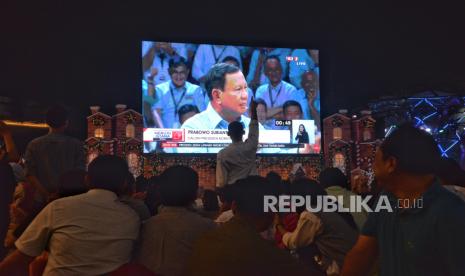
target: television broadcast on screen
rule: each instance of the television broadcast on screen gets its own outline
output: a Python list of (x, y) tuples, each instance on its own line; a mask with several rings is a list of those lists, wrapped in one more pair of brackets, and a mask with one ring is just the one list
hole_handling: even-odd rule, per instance
[(235, 121), (242, 123), (244, 130), (244, 138), (246, 140), (251, 119), (250, 108), (251, 100), (255, 101), (259, 128), (259, 142), (257, 154), (320, 154), (321, 145), (320, 100), (319, 75), (319, 51), (315, 49), (303, 49), (242, 46), (142, 41), (142, 102), (144, 125), (143, 139), (144, 143), (144, 153), (192, 153), (196, 154), (209, 153), (217, 153), (232, 142), (228, 134), (228, 124)]

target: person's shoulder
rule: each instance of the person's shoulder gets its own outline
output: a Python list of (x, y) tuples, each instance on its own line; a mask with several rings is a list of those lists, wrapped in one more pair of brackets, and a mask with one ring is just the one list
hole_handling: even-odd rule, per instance
[(181, 129), (199, 129), (203, 128), (205, 123), (204, 122), (206, 118), (204, 117), (208, 116), (206, 114), (207, 111), (206, 110), (197, 114), (185, 121), (181, 127)]
[(186, 84), (186, 86), (188, 90), (196, 90), (200, 89), (200, 86), (197, 85), (187, 81), (185, 82)]
[(164, 92), (164, 93), (169, 90), (170, 81), (165, 81), (165, 82), (158, 84), (155, 86), (156, 89), (162, 91), (160, 92)]
[(264, 93), (268, 87), (268, 84), (266, 83), (261, 85), (257, 88), (256, 92), (257, 96), (259, 93)]
[(440, 186), (437, 191), (437, 195), (436, 202), (437, 202), (436, 207), (439, 210), (455, 211), (455, 212), (464, 216), (465, 216), (465, 202), (456, 194), (447, 189), (442, 186)]
[(38, 144), (42, 143), (48, 140), (50, 136), (48, 135), (50, 134), (45, 134), (45, 135), (38, 137), (32, 140), (28, 143), (28, 147), (34, 146)]
[(282, 81), (283, 85), (285, 86), (287, 90), (297, 90), (295, 86), (283, 80)]

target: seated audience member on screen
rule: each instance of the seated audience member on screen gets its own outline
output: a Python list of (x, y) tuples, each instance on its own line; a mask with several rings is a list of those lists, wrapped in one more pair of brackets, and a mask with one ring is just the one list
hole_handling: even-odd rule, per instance
[(245, 178), (250, 175), (258, 175), (256, 164), (256, 155), (258, 147), (258, 139), (259, 135), (257, 115), (257, 105), (253, 100), (250, 105), (251, 121), (249, 128), (248, 139), (243, 142), (243, 136), (245, 133), (243, 124), (237, 121), (231, 122), (228, 127), (228, 135), (232, 139), (232, 144), (221, 150), (217, 155), (216, 180), (216, 187), (222, 187), (225, 185), (235, 183), (237, 180)]
[(267, 118), (282, 119), (282, 107), (283, 103), (296, 97), (295, 93), (296, 91), (294, 86), (282, 80), (282, 71), (283, 69), (278, 56), (270, 56), (265, 59), (265, 74), (268, 78), (270, 82), (269, 84), (265, 84), (260, 86), (255, 93), (255, 97), (263, 99), (267, 104), (268, 108), (267, 113)]
[[(272, 123), (274, 123), (274, 121), (267, 121), (266, 115), (267, 113), (267, 105), (265, 101), (263, 99), (257, 98), (255, 101), (257, 105), (257, 114), (258, 122), (263, 125), (266, 129), (271, 129), (272, 127)], [(250, 108), (249, 111), (249, 117), (253, 116), (252, 115)]]
[(162, 120), (164, 128), (180, 128), (178, 111), (180, 107), (187, 104), (194, 105), (200, 110), (204, 110), (204, 104), (201, 97), (202, 95), (202, 91), (200, 87), (187, 81), (187, 78), (189, 71), (186, 61), (182, 58), (171, 59), (169, 63), (169, 69), (171, 80), (158, 85), (156, 85), (156, 102), (153, 107), (159, 114)]
[(153, 55), (153, 59), (150, 70), (150, 73), (145, 73), (143, 74), (150, 75), (150, 79), (147, 81), (154, 81), (157, 85), (162, 83), (170, 80), (169, 67), (169, 63), (171, 59), (181, 57), (187, 60), (187, 51), (185, 45), (181, 43), (155, 42), (153, 48), (154, 53)]
[(285, 58), (291, 53), (291, 49), (281, 48), (259, 48), (254, 50), (250, 61), (249, 69), (247, 77), (247, 81), (252, 89), (255, 90), (261, 85), (269, 83), (269, 80), (266, 75), (264, 69), (264, 63), (265, 59), (269, 56), (278, 56), (282, 69), (282, 79), (287, 75), (288, 64)]
[(96, 158), (89, 164), (87, 179), (89, 183), (90, 189), (87, 193), (58, 199), (48, 204), (35, 218), (29, 226), (15, 243), (17, 249), (0, 263), (0, 275), (28, 275), (28, 267), (35, 257), (41, 255), (45, 249), (49, 252), (44, 275), (103, 275), (111, 272), (130, 261), (133, 248), (139, 234), (140, 220), (137, 214), (128, 206), (118, 200), (118, 194), (125, 189), (127, 178), (129, 172), (127, 162), (119, 157), (108, 155), (103, 155)]
[(182, 106), (181, 106), (178, 111), (179, 121), (180, 125), (181, 125), (188, 119), (199, 113), (199, 109), (194, 105), (187, 104)]
[(313, 71), (309, 71), (304, 73), (303, 72), (301, 86), (303, 87), (296, 92), (297, 98), (302, 107), (304, 119), (310, 119), (314, 120), (316, 125), (319, 130), (320, 128), (320, 95), (318, 81), (318, 75)]
[(222, 63), (214, 65), (205, 77), (205, 84), (210, 102), (205, 110), (185, 121), (181, 128), (188, 129), (201, 129), (205, 130), (220, 129), (227, 129), (229, 124), (234, 121), (238, 121), (244, 124), (247, 128), (251, 120), (244, 115), (247, 110), (247, 101), (248, 99), (247, 84), (243, 75), (239, 68), (233, 65)]
[(302, 88), (301, 81), (302, 74), (308, 71), (314, 71), (318, 77), (319, 73), (318, 60), (319, 57), (318, 50), (306, 49), (295, 49), (290, 56), (296, 59), (297, 57), (297, 61), (289, 61), (289, 78), (291, 83), (298, 89)]
[(196, 53), (194, 59), (192, 70), (192, 77), (198, 81), (203, 85), (205, 83), (207, 74), (212, 66), (222, 61), (224, 57), (230, 56), (234, 57), (239, 63), (238, 68), (242, 68), (240, 53), (237, 47), (233, 46), (219, 45), (215, 45), (201, 44), (198, 48)]

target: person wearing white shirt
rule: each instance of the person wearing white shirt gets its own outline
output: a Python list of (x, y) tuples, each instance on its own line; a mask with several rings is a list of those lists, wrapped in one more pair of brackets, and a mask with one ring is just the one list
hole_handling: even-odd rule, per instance
[(252, 89), (255, 90), (261, 85), (269, 83), (269, 79), (267, 77), (265, 73), (264, 67), (264, 63), (265, 59), (269, 56), (277, 56), (281, 64), (282, 72), (281, 72), (283, 80), (287, 75), (288, 67), (288, 63), (286, 57), (291, 53), (291, 49), (281, 48), (260, 48), (253, 51), (252, 56), (250, 62), (249, 69), (247, 77), (247, 81)]
[(204, 103), (202, 99), (202, 91), (200, 87), (187, 81), (186, 81), (189, 71), (186, 61), (180, 57), (170, 60), (169, 69), (171, 80), (163, 83), (156, 86), (156, 102), (153, 107), (160, 116), (163, 123), (163, 128), (178, 128), (180, 127), (178, 110), (182, 106), (188, 104), (196, 106), (200, 110), (205, 109)]
[(228, 125), (228, 137), (229, 135), (233, 143), (220, 151), (217, 156), (216, 179), (216, 186), (219, 187), (226, 185), (235, 183), (237, 180), (245, 178), (251, 175), (258, 175), (256, 164), (256, 155), (258, 147), (259, 129), (258, 131), (257, 106), (253, 100), (250, 105), (251, 117), (251, 122), (249, 126), (248, 140), (243, 141), (243, 136), (245, 133), (243, 125), (241, 123), (236, 121), (232, 122)]
[(15, 242), (16, 250), (0, 263), (0, 275), (28, 275), (29, 264), (46, 250), (48, 251), (48, 260), (43, 275), (105, 275), (117, 269), (130, 261), (133, 248), (139, 234), (140, 220), (136, 212), (118, 199), (118, 195), (125, 187), (129, 171), (126, 161), (113, 155), (103, 155), (96, 158), (89, 164), (87, 177), (91, 188), (87, 193), (58, 199), (48, 204), (35, 218), (19, 239)]
[(170, 60), (176, 57), (182, 57), (187, 60), (187, 50), (184, 44), (180, 43), (155, 42), (154, 47), (154, 55), (150, 73), (144, 73), (148, 76), (153, 77), (154, 84), (160, 84), (170, 80), (169, 68), (169, 64)]
[(318, 50), (306, 49), (295, 49), (292, 53), (291, 57), (295, 59), (289, 62), (289, 78), (291, 83), (298, 89), (302, 88), (301, 83), (301, 78), (303, 74), (308, 71), (314, 71), (318, 78), (319, 74), (318, 55)]
[(282, 80), (282, 67), (278, 57), (276, 56), (270, 56), (265, 59), (265, 73), (270, 82), (269, 84), (265, 84), (260, 86), (255, 93), (255, 97), (263, 99), (266, 103), (268, 107), (267, 112), (267, 119), (275, 118), (279, 119), (282, 118), (282, 106), (286, 101), (291, 100), (297, 100), (296, 95), (296, 88), (292, 85)]
[(217, 45), (201, 44), (198, 48), (196, 53), (194, 59), (192, 70), (192, 77), (199, 81), (200, 83), (204, 83), (206, 75), (209, 71), (212, 66), (217, 63), (222, 61), (224, 57), (231, 56), (235, 58), (239, 61), (239, 68), (242, 68), (241, 58), (239, 50), (235, 46)]

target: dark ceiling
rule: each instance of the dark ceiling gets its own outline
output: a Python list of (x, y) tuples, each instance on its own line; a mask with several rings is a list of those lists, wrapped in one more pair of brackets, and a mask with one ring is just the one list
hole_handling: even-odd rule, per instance
[(95, 1), (89, 6), (70, 5), (65, 1), (32, 1), (26, 4), (7, 1), (0, 10), (1, 42), (0, 50), (1, 70), (0, 95), (10, 97), (17, 103), (32, 101), (44, 104), (54, 101), (63, 102), (85, 115), (89, 105), (99, 104), (109, 111), (117, 103), (125, 103), (134, 108), (139, 109), (140, 73), (140, 39), (185, 41), (199, 42), (204, 41), (294, 47), (316, 47), (321, 50), (322, 110), (326, 115), (341, 108), (361, 108), (371, 99), (375, 99), (382, 95), (400, 95), (430, 89), (461, 93), (465, 92), (465, 18), (463, 5), (429, 4), (369, 4), (357, 7), (353, 1), (267, 1), (263, 3), (248, 1), (154, 1), (133, 2)]

